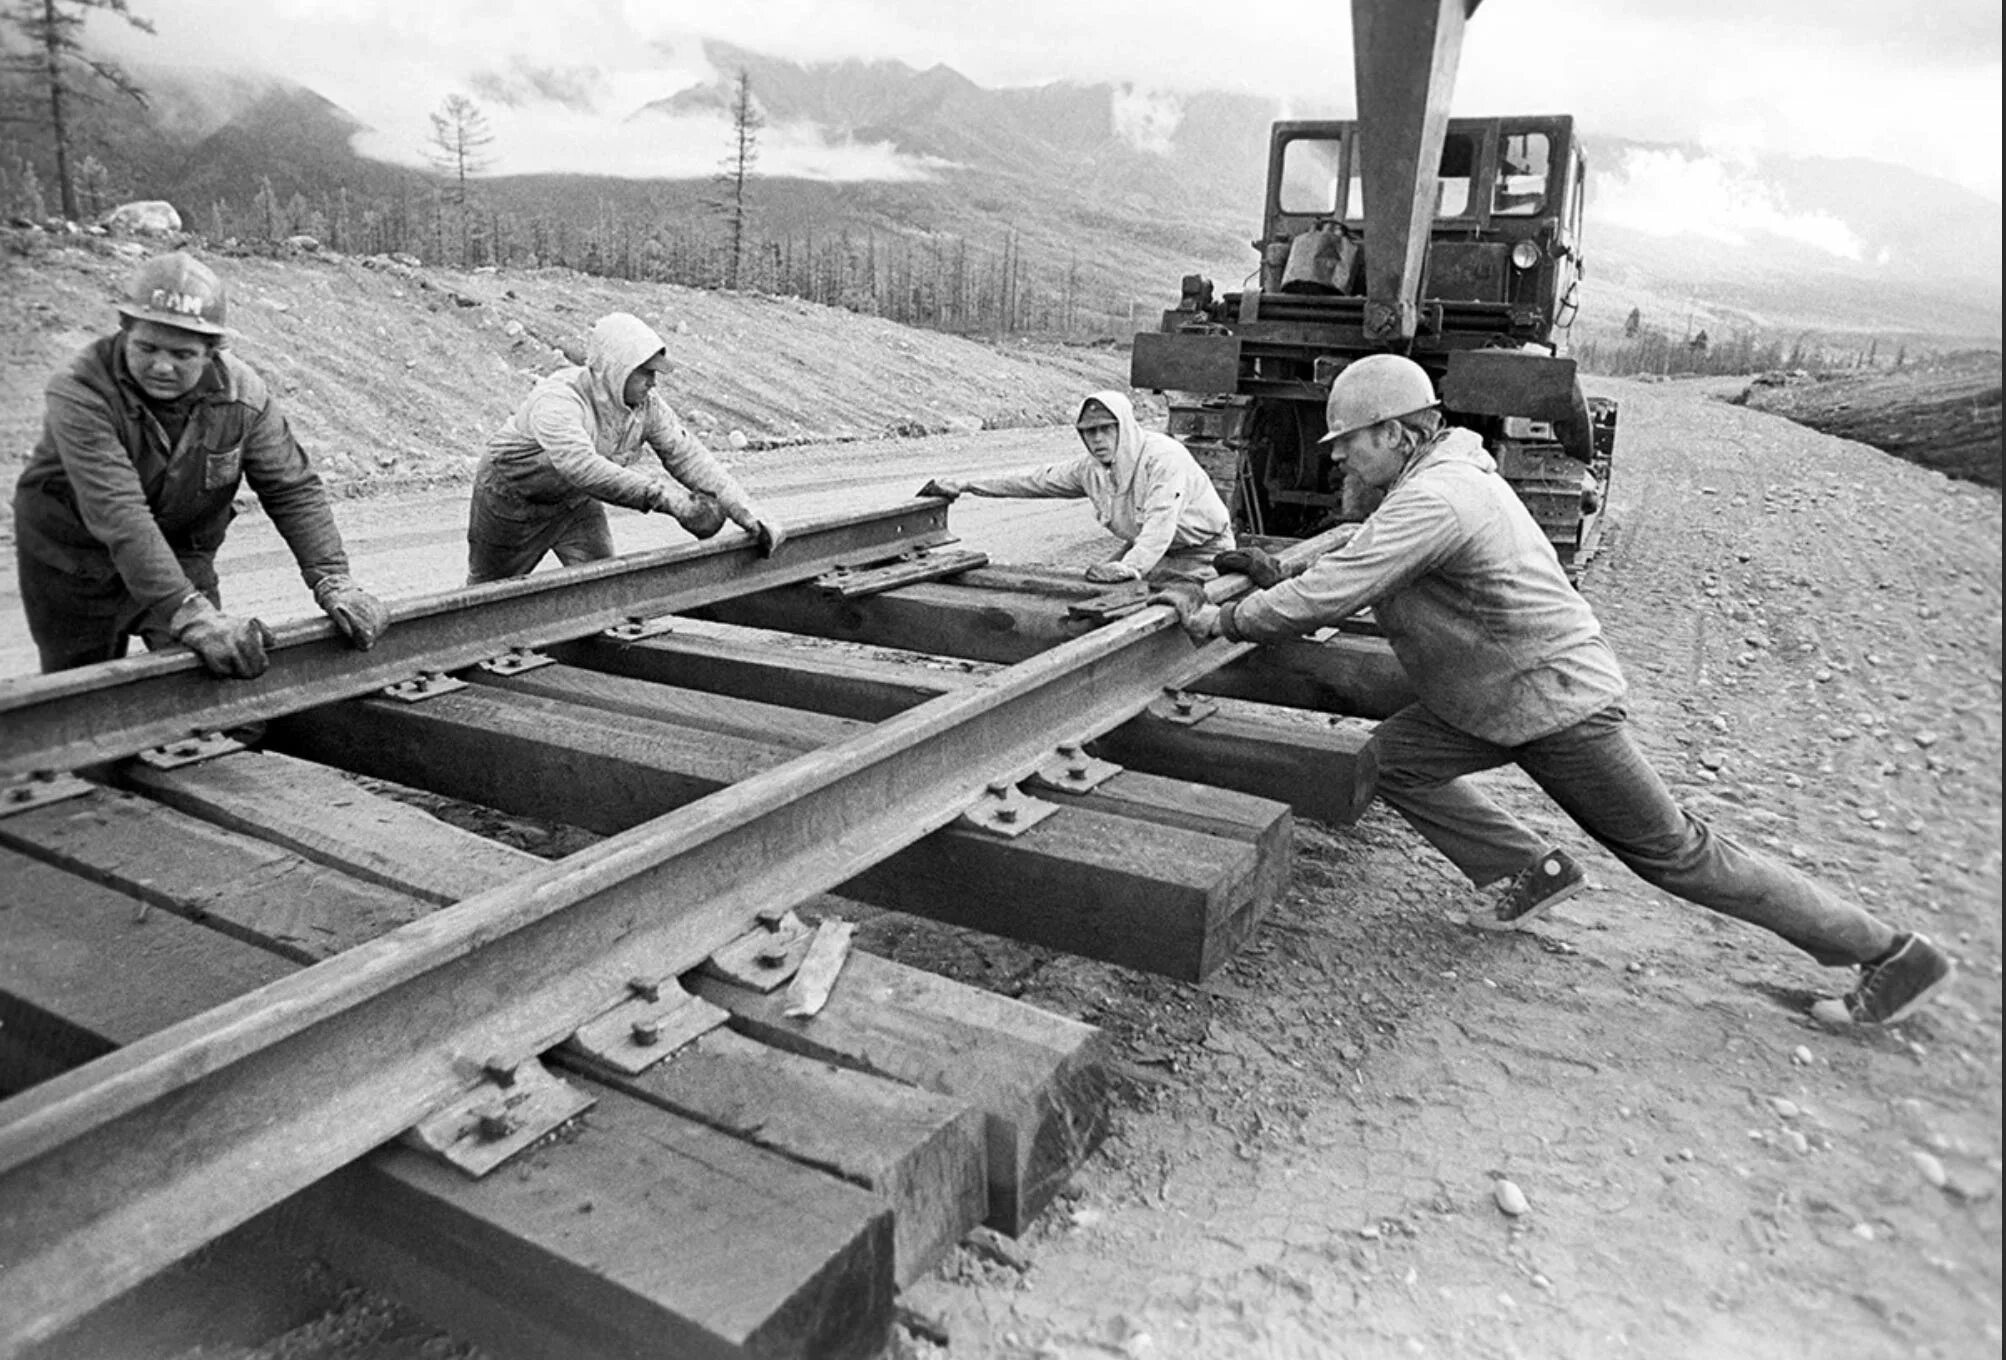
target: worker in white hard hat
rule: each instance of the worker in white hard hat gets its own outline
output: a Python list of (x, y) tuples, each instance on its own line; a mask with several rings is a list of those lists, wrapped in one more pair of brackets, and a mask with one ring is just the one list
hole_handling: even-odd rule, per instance
[(1502, 894), (1471, 924), (1517, 930), (1587, 886), (1580, 864), (1486, 797), (1465, 775), (1517, 764), (1586, 832), (1652, 886), (1776, 933), (1824, 964), (1861, 969), (1850, 993), (1822, 1003), (1821, 1017), (1879, 1024), (1901, 1019), (1947, 982), (1954, 971), (1947, 955), (1921, 934), (1902, 932), (1784, 864), (1745, 847), (1680, 807), (1632, 740), (1625, 716), (1626, 682), (1592, 609), (1570, 583), (1549, 540), (1472, 431), (1447, 426), (1426, 372), (1405, 356), (1377, 355), (1352, 362), (1334, 381), (1327, 403), (1327, 437), (1346, 474), (1387, 493), (1353, 538), (1292, 576), (1272, 558), (1247, 553), (1243, 572), (1264, 588), (1217, 606), (1196, 586), (1171, 587), (1151, 598), (1172, 605), (1194, 636), (1270, 642), (1316, 632), (1370, 605), (1419, 699), (1379, 724), (1368, 750), (1377, 767), (1377, 793), (1478, 886), (1503, 882)]
[(1109, 389), (1085, 397), (1074, 424), (1085, 453), (1040, 468), (982, 478), (936, 478), (928, 481), (917, 494), (952, 499), (962, 494), (1001, 497), (1088, 499), (1099, 522), (1120, 541), (1117, 550), (1084, 570), (1088, 581), (1111, 584), (1138, 580), (1210, 577), (1210, 557), (1235, 545), (1228, 510), (1209, 477), (1183, 445), (1167, 434), (1142, 431), (1127, 395)]
[[(655, 385), (672, 368), (661, 336), (637, 316), (617, 311), (601, 318), (589, 333), (583, 366), (563, 368), (540, 380), (490, 441), (477, 470), (469, 509), (469, 584), (526, 576), (550, 553), (565, 567), (612, 557), (614, 546), (604, 504), (672, 515), (694, 538), (709, 539), (729, 520), (750, 534), (763, 554), (772, 554), (786, 539), (779, 520), (760, 509), (679, 418)], [(657, 462), (666, 476), (643, 467)]]
[(156, 650), (177, 643), (192, 649), (212, 675), (250, 679), (266, 671), (271, 635), (260, 619), (223, 613), (215, 564), (240, 486), (247, 482), (291, 551), (316, 602), (355, 648), (370, 648), (391, 622), (388, 607), (353, 581), (328, 494), (258, 373), (225, 349), (226, 289), (212, 270), (187, 253), (174, 252), (141, 263), (120, 306), (120, 330), (90, 343), (46, 387), (43, 432), (16, 486), (13, 504), (21, 596), (43, 671), (58, 671), (123, 656), (135, 634)]

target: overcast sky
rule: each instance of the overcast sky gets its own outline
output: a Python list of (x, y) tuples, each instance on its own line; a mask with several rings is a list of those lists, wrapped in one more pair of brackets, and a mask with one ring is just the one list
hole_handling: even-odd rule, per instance
[[(1023, 86), (1062, 80), (1126, 84), (1130, 128), (1143, 135), (1176, 123), (1178, 93), (1207, 88), (1261, 94), (1322, 111), (1351, 107), (1348, 9), (1336, 0), (570, 0), (131, 0), (159, 31), (150, 39), (98, 20), (92, 29), (132, 58), (269, 70), (313, 87), (377, 129), (368, 150), (415, 161), (430, 129), (427, 116), (451, 90), (474, 92), (490, 113), (499, 173), (555, 168), (708, 174), (720, 156), (715, 142), (682, 151), (624, 121), (637, 107), (705, 77), (700, 41), (714, 37), (789, 60), (894, 59), (922, 69), (942, 62), (984, 86)], [(1727, 161), (1747, 149), (1886, 160), (1951, 179), (1998, 201), (2001, 193), (2001, 0), (1488, 0), (1471, 20), (1456, 91), (1456, 113), (1573, 112), (1590, 133), (1704, 144)], [(827, 147), (805, 130), (773, 129), (762, 140), (762, 169), (837, 175), (924, 173), (881, 148)]]

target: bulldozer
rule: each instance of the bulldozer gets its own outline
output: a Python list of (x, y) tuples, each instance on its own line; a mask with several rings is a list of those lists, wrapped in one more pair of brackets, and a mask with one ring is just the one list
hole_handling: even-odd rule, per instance
[(1166, 396), (1170, 432), (1198, 458), (1225, 499), (1243, 536), (1299, 539), (1371, 511), (1321, 440), (1330, 381), (1352, 361), (1375, 352), (1403, 353), (1429, 371), (1450, 422), (1476, 430), (1573, 574), (1594, 550), (1606, 502), (1617, 415), (1614, 401), (1586, 398), (1563, 341), (1579, 305), (1586, 153), (1568, 115), (1453, 119), (1446, 116), (1464, 29), (1481, 0), (1351, 0), (1358, 120), (1292, 120), (1273, 124), (1257, 266), (1240, 292), (1216, 294), (1210, 279), (1186, 275), (1177, 307), (1163, 313), (1158, 329), (1134, 336), (1130, 385)]

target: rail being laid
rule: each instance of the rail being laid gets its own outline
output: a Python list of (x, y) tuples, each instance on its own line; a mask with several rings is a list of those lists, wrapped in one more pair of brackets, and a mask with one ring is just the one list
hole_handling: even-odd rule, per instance
[[(442, 1104), (544, 1051), (627, 996), (632, 978), (673, 979), (754, 923), (762, 908), (790, 906), (844, 881), (955, 818), (995, 784), (1028, 774), (1060, 743), (1096, 737), (1248, 648), (1218, 642), (1194, 649), (1163, 607), (1148, 609), (594, 846), (0, 1102), (0, 1315), (9, 1319), (0, 1352), (29, 1346), (166, 1264), (410, 1127)], [(718, 598), (776, 583), (749, 559), (728, 579), (712, 572), (711, 551), (672, 550), (693, 582), (671, 569), (649, 584), (646, 607), (627, 589), (589, 618), (497, 614), (517, 631), (473, 638), (444, 619), (431, 653), (416, 645), (392, 669), (408, 674), (418, 655), (484, 659), (505, 645), (577, 636), (660, 602)], [(119, 749), (165, 721), (121, 706), (116, 738), (94, 737), (87, 703), (33, 750)], [(292, 684), (224, 709), (227, 723), (297, 709), (337, 696)], [(925, 502), (872, 522), (944, 530), (944, 507)], [(382, 683), (374, 660), (358, 658), (362, 673), (338, 681), (348, 695)], [(829, 558), (790, 554), (774, 568), (802, 580)], [(172, 722), (213, 726), (218, 708), (182, 705)], [(133, 675), (151, 684), (176, 674), (140, 658)], [(497, 604), (538, 594), (515, 586), (491, 594)], [(180, 703), (191, 686), (164, 684), (162, 703)], [(1228, 577), (1212, 593), (1230, 595), (1242, 582)]]
[(0, 777), (63, 771), (377, 690), (430, 673), (461, 668), (508, 651), (583, 637), (631, 619), (671, 613), (739, 594), (806, 580), (866, 556), (950, 541), (945, 503), (928, 498), (883, 511), (826, 518), (796, 527), (775, 557), (760, 559), (743, 536), (625, 556), (572, 569), (395, 602), (395, 625), (370, 652), (349, 650), (331, 623), (314, 619), (279, 626), (268, 672), (256, 680), (221, 683), (203, 673), (193, 654), (177, 649), (53, 675), (0, 680)]

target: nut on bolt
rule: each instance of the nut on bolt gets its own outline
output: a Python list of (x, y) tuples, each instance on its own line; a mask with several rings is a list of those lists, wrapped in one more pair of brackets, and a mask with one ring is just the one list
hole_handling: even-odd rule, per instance
[(508, 1137), (516, 1131), (516, 1121), (506, 1110), (501, 1108), (493, 1108), (480, 1113), (477, 1120), (477, 1133), (482, 1140), (490, 1142), (499, 1141)]
[(483, 1074), (497, 1085), (505, 1088), (514, 1086), (516, 1080), (518, 1063), (498, 1056), (487, 1059), (482, 1066)]
[(657, 981), (641, 976), (635, 976), (628, 980), (627, 987), (634, 996), (650, 1004), (660, 1000), (660, 987)]

